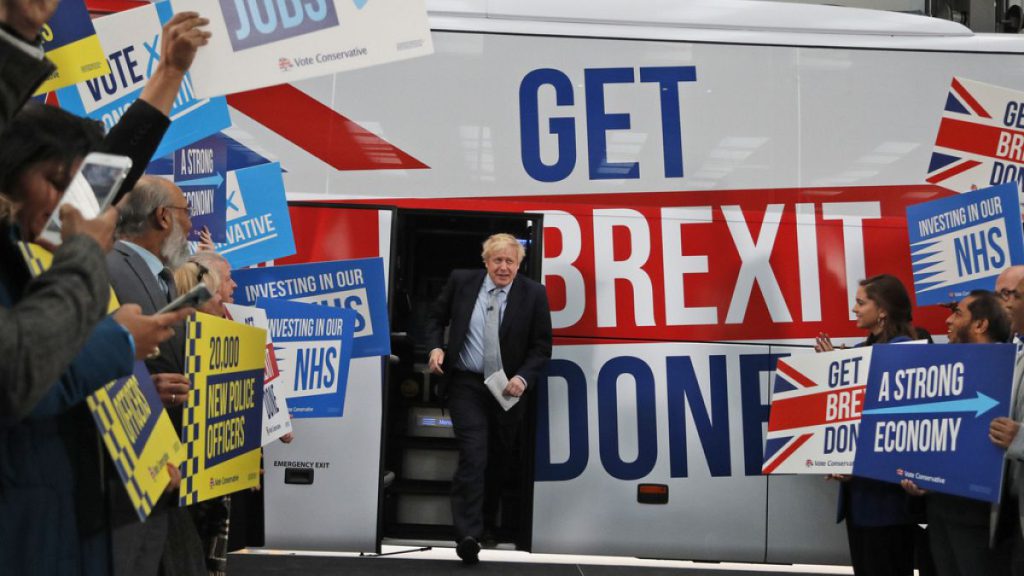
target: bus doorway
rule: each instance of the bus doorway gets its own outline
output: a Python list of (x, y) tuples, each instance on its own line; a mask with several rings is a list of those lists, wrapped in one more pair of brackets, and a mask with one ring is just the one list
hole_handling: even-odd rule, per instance
[[(399, 360), (389, 367), (384, 419), (385, 436), (384, 469), (394, 473), (394, 479), (384, 491), (381, 534), (386, 541), (450, 542), (454, 539), (450, 502), (451, 482), (459, 456), (449, 414), (445, 406), (440, 378), (426, 373), (429, 350), (425, 342), (426, 321), (431, 307), (454, 268), (482, 268), (481, 244), (490, 234), (508, 232), (520, 240), (528, 253), (517, 273), (541, 281), (542, 214), (494, 213), (399, 209), (396, 214), (392, 247), (392, 350)], [(531, 395), (527, 395), (527, 415), (513, 455), (512, 471), (503, 484), (498, 512), (489, 544), (529, 551), (531, 544), (535, 409)]]

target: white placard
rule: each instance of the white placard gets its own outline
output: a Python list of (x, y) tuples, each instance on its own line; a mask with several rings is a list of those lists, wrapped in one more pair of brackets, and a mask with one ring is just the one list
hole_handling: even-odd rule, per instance
[(194, 63), (190, 71), (197, 94), (209, 96), (229, 94), (431, 54), (433, 49), (424, 0), (214, 0), (173, 0), (175, 11), (195, 11), (210, 19), (211, 40)]
[(262, 447), (293, 431), (286, 400), (288, 392), (277, 361), (265, 311), (260, 308), (224, 303), (230, 318), (238, 322), (261, 328), (267, 331), (266, 352), (267, 356), (264, 383), (264, 405), (262, 427)]

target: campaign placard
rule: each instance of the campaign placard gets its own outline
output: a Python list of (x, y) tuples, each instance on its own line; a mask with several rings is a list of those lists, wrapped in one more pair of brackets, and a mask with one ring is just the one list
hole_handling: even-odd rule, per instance
[[(140, 95), (146, 83), (156, 69), (160, 57), (162, 24), (173, 16), (170, 4), (165, 1), (102, 17), (94, 21), (94, 26), (107, 55), (110, 72), (106, 75), (58, 90), (57, 94), (61, 107), (73, 113), (100, 121), (109, 130)], [(153, 157), (158, 158), (230, 126), (230, 121), (226, 101), (222, 98), (205, 99), (196, 95), (192, 86), (192, 77), (187, 73), (170, 113), (172, 122)], [(205, 54), (195, 60), (204, 60)]]
[(265, 311), (255, 307), (224, 303), (228, 318), (246, 325), (260, 328), (267, 331), (264, 376), (264, 398), (261, 445), (264, 446), (292, 431), (292, 425), (286, 400), (287, 396), (286, 379), (282, 376)]
[(39, 88), (35, 94), (41, 94), (107, 74), (111, 71), (106, 57), (97, 35), (84, 0), (62, 0), (50, 20), (42, 29), (43, 46), (46, 56), (57, 68)]
[(198, 312), (186, 325), (186, 373), (193, 386), (184, 405), (182, 438), (186, 448), (186, 459), (181, 468), (182, 478), (179, 505), (184, 506), (259, 485), (261, 449), (266, 332), (261, 329)]
[(256, 306), (265, 310), (285, 386), (289, 411), (293, 418), (343, 417), (344, 412), (348, 375), (352, 354), (355, 313), (349, 310), (281, 300), (259, 299)]
[(367, 258), (240, 270), (234, 272), (233, 277), (238, 286), (234, 295), (236, 302), (251, 305), (261, 298), (280, 299), (319, 304), (351, 310), (356, 313), (352, 357), (358, 357), (390, 355), (390, 331), (387, 313), (387, 297), (382, 258)]
[(161, 402), (157, 391), (143, 362), (136, 362), (133, 375), (113, 381), (88, 397), (86, 402), (133, 507), (141, 521), (145, 521), (156, 502), (160, 499), (170, 480), (167, 463), (178, 465), (184, 455), (184, 449)]
[(927, 181), (957, 191), (967, 191), (1012, 182), (1017, 190), (1024, 179), (1024, 106), (1024, 92), (962, 78), (954, 77), (948, 92), (928, 170)]
[(226, 187), (226, 217), (225, 242), (217, 244), (217, 251), (225, 257), (236, 270), (244, 267), (295, 254), (295, 247), (290, 218), (280, 166), (277, 162), (227, 172)]
[(819, 354), (804, 354), (781, 359), (777, 362), (770, 409), (762, 474), (788, 473), (803, 474), (848, 474), (853, 470), (861, 411), (873, 350), (870, 346)]
[(404, 0), (400, 2), (377, 0), (335, 0), (242, 2), (238, 0), (174, 0), (175, 10), (194, 10), (210, 18), (211, 41), (191, 68), (197, 92), (204, 97), (223, 95), (366, 67), (430, 54), (433, 50), (424, 0)]
[[(38, 276), (50, 268), (53, 260), (53, 254), (44, 248), (34, 243), (30, 243), (19, 241), (18, 243), (19, 249), (33, 277)], [(107, 310), (110, 314), (114, 312), (121, 306), (113, 289), (111, 287)]]
[(1013, 183), (997, 186), (907, 207), (907, 222), (917, 305), (941, 304), (958, 301), (974, 289), (994, 289), (995, 281), (1000, 272), (1008, 266), (1024, 263), (1024, 235), (1022, 231), (1020, 206), (1017, 200), (1017, 188)]
[(214, 242), (226, 242), (227, 200), (225, 178), (227, 171), (227, 147), (224, 139), (215, 135), (180, 149), (173, 154), (173, 178), (175, 183), (182, 191), (188, 203), (192, 225), (189, 240), (200, 241), (199, 234), (204, 227), (209, 230)]
[(1005, 452), (991, 442), (988, 436), (991, 419), (1009, 415), (1016, 348), (1013, 344), (951, 344), (924, 346), (875, 347), (864, 402), (853, 475), (896, 483), (908, 478), (923, 489), (992, 502), (999, 500)]

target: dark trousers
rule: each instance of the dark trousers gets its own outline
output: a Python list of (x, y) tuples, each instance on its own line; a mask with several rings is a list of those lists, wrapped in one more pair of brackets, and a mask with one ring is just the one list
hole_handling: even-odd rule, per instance
[(914, 555), (915, 525), (901, 525), (877, 527), (866, 527), (853, 525), (847, 519), (847, 532), (852, 564), (855, 576), (912, 576), (914, 569)]
[(991, 506), (986, 502), (972, 500), (936, 493), (927, 495), (927, 513), (930, 550), (939, 576), (1001, 576), (1010, 574), (1009, 558), (989, 547), (989, 529)]
[(504, 412), (484, 385), (481, 374), (457, 372), (452, 375), (448, 388), (448, 405), (459, 449), (459, 458), (452, 485), (452, 514), (456, 542), (468, 537), (480, 539), (487, 523), (495, 523), (503, 483), (510, 470), (511, 457), (519, 427), (519, 421), (507, 421)]
[(1001, 505), (999, 523), (996, 534), (995, 550), (998, 558), (1002, 561), (1003, 565), (1009, 565), (1010, 569), (1005, 573), (1015, 576), (1024, 576), (1024, 539), (1021, 528), (1018, 499), (1005, 494)]

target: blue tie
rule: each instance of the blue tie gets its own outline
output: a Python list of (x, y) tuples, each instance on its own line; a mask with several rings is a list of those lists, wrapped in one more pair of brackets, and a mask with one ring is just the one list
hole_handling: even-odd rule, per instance
[(489, 292), (488, 304), (485, 317), (484, 334), (483, 365), (485, 378), (502, 369), (499, 338), (500, 310), (499, 294), (503, 293), (503, 289), (495, 288)]

